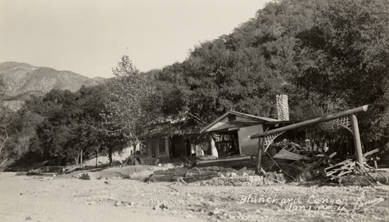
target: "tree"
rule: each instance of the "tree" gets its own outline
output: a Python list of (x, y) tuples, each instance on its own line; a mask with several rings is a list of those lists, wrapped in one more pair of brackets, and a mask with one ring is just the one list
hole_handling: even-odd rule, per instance
[(2, 105), (3, 100), (5, 96), (6, 90), (6, 86), (4, 81), (0, 76), (0, 104)]
[(16, 113), (10, 125), (10, 139), (7, 145), (7, 151), (10, 157), (17, 159), (25, 157), (29, 157), (29, 162), (48, 160), (51, 164), (62, 165), (70, 163), (82, 163), (83, 159), (97, 155), (105, 145), (110, 145), (114, 144), (115, 147), (124, 147), (126, 142), (122, 140), (120, 133), (114, 136), (108, 135), (102, 130), (103, 120), (101, 114), (106, 112), (106, 93), (104, 86), (95, 86), (93, 87), (82, 87), (79, 91), (74, 93), (66, 90), (52, 90), (43, 97), (34, 97), (27, 101), (23, 107)]
[(387, 1), (374, 0), (368, 1), (356, 0), (336, 1), (328, 1), (325, 6), (316, 11), (316, 19), (312, 27), (301, 32), (297, 36), (299, 40), (297, 55), (300, 72), (294, 78), (294, 82), (305, 90), (319, 95), (319, 100), (326, 105), (333, 108), (335, 103), (340, 108), (344, 109), (366, 104), (372, 105), (368, 113), (362, 117), (361, 124), (365, 132), (371, 132), (364, 134), (365, 142), (383, 140), (385, 129), (389, 128), (389, 123), (384, 116), (388, 109), (388, 101), (384, 94), (388, 91), (389, 73), (389, 63), (387, 59), (389, 55), (389, 22), (388, 13), (389, 5)]
[[(389, 102), (387, 94), (389, 83), (389, 19), (388, 15), (389, 7), (388, 1), (378, 0), (326, 0), (283, 0), (270, 3), (264, 8), (257, 12), (256, 17), (244, 23), (230, 34), (222, 36), (214, 40), (205, 42), (196, 47), (185, 61), (168, 66), (158, 73), (152, 72), (156, 82), (162, 86), (167, 86), (169, 90), (161, 90), (163, 96), (162, 111), (175, 112), (188, 111), (208, 122), (225, 111), (232, 109), (264, 116), (275, 116), (275, 94), (288, 93), (292, 119), (297, 121), (370, 103), (369, 113), (360, 114), (360, 121), (364, 142), (381, 143), (388, 141), (389, 120)], [(172, 100), (179, 105), (174, 109), (168, 107)], [(180, 98), (176, 98), (170, 94), (179, 95)]]
[(5, 95), (6, 91), (6, 87), (5, 83), (1, 77), (0, 79), (0, 157), (2, 156), (3, 152), (3, 150), (9, 138), (7, 126), (9, 122), (10, 116), (9, 118), (11, 111), (4, 106), (3, 102)]
[(126, 136), (129, 140), (137, 140), (142, 131), (143, 127), (155, 118), (159, 112), (159, 101), (156, 99), (157, 95), (154, 88), (148, 83), (134, 66), (127, 56), (123, 56), (117, 66), (113, 71), (115, 78), (107, 84), (108, 98), (108, 113), (104, 116), (106, 121), (107, 131), (112, 133), (117, 132), (125, 132)]
[(112, 159), (112, 153), (115, 148), (121, 150), (123, 147), (115, 143), (116, 139), (122, 140), (126, 140), (130, 143), (134, 143), (138, 141), (140, 136), (147, 125), (156, 119), (159, 113), (159, 101), (154, 87), (145, 80), (145, 76), (142, 76), (132, 63), (128, 56), (123, 56), (117, 66), (113, 70), (114, 78), (106, 84), (108, 96), (107, 103), (107, 111), (102, 113), (103, 121), (103, 127), (106, 137), (115, 137), (115, 140), (106, 140), (104, 144), (105, 148), (108, 152), (110, 162)]

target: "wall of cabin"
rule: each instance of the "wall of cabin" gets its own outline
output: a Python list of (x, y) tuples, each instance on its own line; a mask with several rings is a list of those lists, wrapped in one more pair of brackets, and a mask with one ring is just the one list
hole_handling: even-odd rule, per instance
[(169, 138), (167, 137), (154, 137), (152, 138), (148, 138), (145, 143), (147, 151), (148, 156), (154, 158), (169, 158), (170, 154), (169, 149)]
[(263, 124), (258, 124), (260, 125), (256, 125), (247, 127), (243, 127), (238, 130), (239, 147), (240, 151), (241, 154), (250, 155), (255, 155), (257, 154), (258, 144), (258, 139), (251, 139), (248, 137), (254, 134), (261, 133), (263, 132)]
[[(149, 138), (144, 141), (145, 147), (147, 151), (147, 156), (151, 158), (157, 158), (161, 160), (166, 160), (171, 158), (186, 157), (191, 156), (191, 151), (192, 145), (187, 137), (182, 135), (177, 135), (170, 137), (167, 136), (163, 137), (157, 137)], [(193, 144), (193, 153), (195, 149)]]

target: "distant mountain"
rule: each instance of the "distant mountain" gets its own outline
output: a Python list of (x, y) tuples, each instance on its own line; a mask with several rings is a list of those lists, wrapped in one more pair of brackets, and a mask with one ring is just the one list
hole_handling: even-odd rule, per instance
[(105, 80), (102, 78), (91, 78), (69, 71), (61, 71), (46, 67), (39, 67), (24, 63), (14, 62), (4, 62), (0, 64), (0, 77), (4, 80), (7, 87), (6, 96), (6, 103), (11, 109), (15, 110), (19, 108), (23, 103), (26, 100), (32, 95), (38, 96), (43, 95), (53, 89), (65, 89), (75, 92), (83, 85), (88, 86), (97, 85)]

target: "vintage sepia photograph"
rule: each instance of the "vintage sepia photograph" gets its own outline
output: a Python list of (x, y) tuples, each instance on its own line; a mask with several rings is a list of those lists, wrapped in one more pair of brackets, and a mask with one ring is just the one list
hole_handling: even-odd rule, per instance
[(218, 222), (333, 222), (354, 221), (380, 222), (389, 221), (389, 0), (65, 0), (0, 0), (0, 222)]

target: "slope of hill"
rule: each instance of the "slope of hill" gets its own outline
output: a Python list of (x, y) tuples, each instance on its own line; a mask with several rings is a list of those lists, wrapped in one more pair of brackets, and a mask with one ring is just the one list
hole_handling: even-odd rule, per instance
[(52, 68), (44, 67), (39, 67), (24, 63), (14, 62), (4, 62), (0, 64), (0, 76), (4, 81), (7, 87), (6, 94), (6, 104), (12, 109), (18, 109), (20, 105), (32, 95), (40, 96), (48, 92), (52, 89), (65, 89), (75, 92), (83, 85), (88, 86), (96, 85), (104, 80), (100, 78), (94, 78), (92, 79), (70, 71), (59, 71)]

